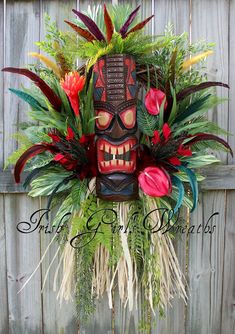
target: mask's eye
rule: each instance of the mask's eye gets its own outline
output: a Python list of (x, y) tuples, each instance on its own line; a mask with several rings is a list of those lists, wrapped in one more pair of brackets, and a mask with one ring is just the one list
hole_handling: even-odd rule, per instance
[(134, 106), (121, 112), (120, 117), (125, 127), (129, 129), (133, 128), (135, 126), (136, 118), (136, 107)]
[(108, 128), (108, 127), (110, 124), (113, 116), (109, 113), (105, 111), (101, 110), (100, 110), (96, 112), (96, 116), (98, 117), (96, 120), (96, 124), (97, 128), (102, 130)]

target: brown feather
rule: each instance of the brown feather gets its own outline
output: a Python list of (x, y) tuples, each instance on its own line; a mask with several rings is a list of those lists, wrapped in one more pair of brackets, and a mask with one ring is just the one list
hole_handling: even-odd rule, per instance
[(129, 34), (142, 29), (154, 16), (155, 15), (151, 15), (151, 16), (147, 18), (143, 21), (134, 26), (125, 36), (126, 38)]
[(114, 30), (113, 22), (112, 21), (110, 16), (108, 12), (105, 3), (104, 6), (104, 20), (106, 28), (106, 32), (107, 42), (109, 43), (111, 41)]
[(76, 25), (71, 22), (65, 20), (64, 22), (66, 23), (81, 36), (86, 39), (86, 40), (91, 42), (91, 41), (95, 40), (95, 37), (87, 30), (80, 27)]

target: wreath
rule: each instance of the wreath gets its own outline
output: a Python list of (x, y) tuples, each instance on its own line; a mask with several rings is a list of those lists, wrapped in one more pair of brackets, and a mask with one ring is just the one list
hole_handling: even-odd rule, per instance
[[(31, 53), (39, 62), (26, 68), (4, 68), (3, 71), (27, 76), (34, 83), (30, 89), (9, 89), (30, 105), (29, 117), (34, 121), (21, 124), (21, 131), (16, 135), (21, 146), (8, 160), (8, 164), (15, 164), (14, 173), (15, 181), (19, 183), (22, 169), (29, 171), (23, 185), (30, 186), (29, 196), (47, 196), (47, 209), (53, 209), (54, 216), (51, 222), (53, 227), (64, 227), (56, 237), (61, 246), (60, 264), (63, 268), (64, 274), (58, 293), (59, 300), (70, 299), (75, 292), (79, 319), (84, 322), (94, 310), (96, 299), (107, 293), (109, 306), (113, 308), (113, 290), (117, 285), (120, 299), (131, 310), (138, 305), (138, 292), (142, 288), (146, 305), (154, 312), (157, 307), (162, 315), (167, 305), (176, 293), (187, 301), (186, 286), (172, 243), (175, 234), (173, 228), (179, 217), (179, 211), (183, 206), (191, 212), (196, 209), (198, 198), (198, 183), (204, 180), (199, 168), (220, 162), (211, 150), (233, 152), (227, 142), (219, 136), (228, 133), (207, 119), (207, 111), (223, 102), (215, 93), (215, 86), (228, 87), (225, 83), (208, 81), (203, 69), (205, 58), (213, 53), (213, 45), (205, 42), (190, 44), (186, 33), (175, 36), (170, 25), (163, 36), (144, 35), (143, 29), (154, 16), (138, 22), (139, 5), (133, 12), (129, 6), (104, 6), (93, 7), (86, 14), (73, 9), (76, 18), (71, 22), (65, 20), (72, 30), (63, 33), (46, 15), (47, 34), (44, 41), (36, 43), (48, 56), (40, 53)], [(168, 233), (160, 233), (163, 226), (168, 227)], [(82, 66), (78, 67), (78, 59), (84, 60)]]

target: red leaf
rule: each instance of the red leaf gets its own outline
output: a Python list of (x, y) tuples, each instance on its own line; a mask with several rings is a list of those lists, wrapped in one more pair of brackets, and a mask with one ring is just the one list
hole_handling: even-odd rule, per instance
[(47, 98), (55, 110), (60, 111), (62, 102), (59, 97), (58, 97), (47, 83), (41, 79), (38, 75), (27, 69), (15, 68), (11, 67), (7, 67), (7, 68), (2, 69), (2, 71), (7, 72), (20, 74), (25, 76), (32, 80), (36, 86), (40, 87), (39, 88), (42, 92)]
[(106, 30), (107, 42), (109, 43), (112, 38), (113, 32), (114, 32), (114, 28), (113, 23), (110, 16), (108, 12), (105, 3), (104, 5), (104, 20), (106, 28)]
[(74, 24), (73, 23), (66, 20), (63, 21), (66, 23), (75, 31), (81, 36), (86, 39), (86, 40), (91, 42), (91, 41), (95, 40), (95, 38), (89, 31), (78, 26)]
[(140, 8), (140, 4), (128, 17), (124, 24), (123, 25), (120, 29), (120, 31), (119, 31), (122, 37), (124, 38), (125, 35), (129, 27), (135, 18)]
[(97, 40), (101, 41), (105, 41), (105, 39), (102, 33), (94, 21), (90, 18), (84, 14), (74, 9), (72, 10), (86, 26), (89, 30), (94, 36)]
[(142, 29), (154, 16), (155, 15), (151, 15), (151, 16), (147, 18), (133, 27), (125, 36), (126, 38), (129, 34)]

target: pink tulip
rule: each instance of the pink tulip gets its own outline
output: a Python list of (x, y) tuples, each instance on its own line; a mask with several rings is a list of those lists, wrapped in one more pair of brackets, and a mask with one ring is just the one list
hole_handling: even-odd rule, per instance
[[(150, 88), (150, 89), (145, 96), (145, 104), (146, 108), (150, 114), (154, 115), (158, 115), (160, 111), (160, 108), (166, 96), (165, 93), (158, 89), (154, 88)], [(166, 109), (167, 105), (167, 101), (165, 101), (164, 110)]]
[(172, 189), (171, 182), (170, 178), (167, 172), (161, 168), (157, 167), (146, 167), (140, 174), (138, 178), (138, 179), (140, 186), (144, 193), (150, 196), (155, 197), (161, 197), (167, 195), (171, 192)]

